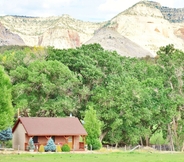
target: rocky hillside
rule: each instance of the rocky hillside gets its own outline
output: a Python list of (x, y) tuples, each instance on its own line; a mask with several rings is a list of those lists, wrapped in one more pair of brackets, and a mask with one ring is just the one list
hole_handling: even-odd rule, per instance
[[(77, 20), (67, 15), (51, 17), (36, 17), (14, 16), (0, 16), (0, 45), (10, 45), (14, 44), (18, 45), (39, 46), (53, 46), (60, 49), (67, 48), (74, 48), (80, 46), (85, 43), (93, 42), (102, 44), (105, 49), (112, 50), (117, 50), (119, 54), (135, 57), (141, 57), (147, 55), (148, 52), (150, 56), (155, 56), (159, 48), (172, 43), (177, 48), (184, 50), (184, 14), (183, 9), (173, 9), (161, 6), (159, 3), (151, 1), (141, 1), (117, 15), (107, 22), (96, 23)], [(113, 39), (108, 38), (110, 34)], [(111, 30), (107, 29), (108, 26)]]
[(147, 6), (151, 6), (155, 7), (160, 10), (163, 15), (163, 17), (167, 20), (172, 23), (172, 22), (175, 23), (179, 23), (184, 22), (184, 8), (170, 8), (165, 6), (161, 6), (160, 3), (159, 3), (152, 1), (143, 1), (140, 3), (147, 5)]
[(25, 45), (23, 41), (20, 36), (11, 32), (0, 23), (0, 46), (5, 45)]
[(74, 19), (68, 15), (62, 15), (64, 16), (52, 17), (34, 17), (12, 16), (8, 16), (0, 17), (0, 22), (9, 30), (14, 33), (19, 35), (23, 40), (26, 45), (31, 46), (54, 46), (57, 48), (73, 48), (79, 46), (88, 40), (92, 37), (95, 30), (96, 30), (104, 24), (102, 23), (97, 23), (85, 22), (78, 20)]
[(116, 52), (123, 56), (134, 57), (144, 57), (148, 56), (153, 57), (153, 55), (149, 52), (144, 49), (140, 46), (133, 42), (127, 38), (118, 33), (115, 29), (106, 27), (101, 29), (95, 33), (93, 38), (92, 38), (84, 44), (90, 44), (98, 42), (104, 49), (111, 51), (118, 51)]
[(160, 46), (164, 46), (170, 44), (174, 44), (175, 47), (183, 50), (184, 48), (184, 41), (179, 36), (180, 34), (177, 35), (176, 32), (178, 30), (175, 25), (176, 24), (171, 23), (167, 20), (166, 20), (161, 12), (158, 8), (151, 4), (148, 5), (149, 2), (144, 2), (144, 1), (136, 4), (130, 8), (119, 14), (109, 21), (105, 26), (113, 27), (114, 28), (122, 35), (128, 38), (132, 41), (139, 45), (143, 48), (149, 51), (154, 55), (155, 55), (158, 50)]

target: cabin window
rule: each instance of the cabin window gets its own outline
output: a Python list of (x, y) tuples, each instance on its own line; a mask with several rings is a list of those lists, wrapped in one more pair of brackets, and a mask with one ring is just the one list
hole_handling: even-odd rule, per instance
[(38, 136), (34, 136), (33, 139), (34, 143), (38, 143)]
[(68, 142), (72, 142), (72, 137), (71, 135), (68, 139)]
[(55, 136), (50, 137), (52, 138), (55, 143)]

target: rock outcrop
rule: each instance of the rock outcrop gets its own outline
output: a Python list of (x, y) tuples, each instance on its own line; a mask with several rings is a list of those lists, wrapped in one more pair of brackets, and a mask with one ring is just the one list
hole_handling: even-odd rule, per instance
[(176, 35), (174, 34), (176, 33), (172, 23), (165, 19), (163, 15), (160, 10), (151, 3), (151, 5), (148, 5), (148, 2), (143, 1), (136, 4), (130, 8), (119, 14), (107, 23), (105, 26), (113, 27), (114, 28), (122, 35), (128, 38), (143, 48), (149, 51), (154, 55), (156, 55), (156, 53), (159, 49), (161, 46), (165, 46), (169, 44), (174, 44), (175, 47), (182, 50), (184, 49), (184, 41)]
[(25, 44), (19, 35), (15, 34), (11, 32), (0, 23), (0, 46), (5, 45), (25, 45)]
[(127, 38), (118, 33), (115, 29), (106, 27), (107, 28), (103, 28), (96, 32), (93, 38), (92, 38), (84, 44), (99, 43), (105, 50), (114, 51), (115, 51), (122, 56), (135, 57), (144, 57), (148, 56), (152, 57), (155, 55), (153, 55), (148, 51), (144, 49), (140, 46), (133, 42)]
[(37, 45), (46, 46), (53, 46), (57, 48), (73, 48), (81, 45), (92, 37), (94, 33), (94, 31), (101, 27), (104, 23), (100, 23), (86, 22), (74, 19), (68, 15), (62, 15), (64, 16), (46, 17), (36, 17), (14, 16), (8, 16), (0, 17), (0, 21), (6, 28), (14, 33), (19, 35), (22, 38), (26, 45), (31, 46), (39, 46)]
[[(141, 57), (146, 55), (147, 51), (149, 56), (155, 56), (160, 47), (170, 44), (174, 44), (175, 48), (184, 50), (184, 9), (174, 9), (162, 6), (158, 3), (153, 1), (140, 1), (131, 7), (116, 16), (107, 22), (96, 23), (77, 20), (67, 15), (51, 17), (37, 17), (15, 16), (0, 16), (0, 45), (18, 45), (39, 46), (53, 46), (60, 49), (75, 48), (80, 46), (86, 42), (91, 42), (100, 43), (106, 49), (118, 51), (121, 55), (126, 55), (132, 57)], [(109, 39), (109, 34), (113, 35), (113, 39)], [(106, 27), (111, 28), (109, 31)], [(114, 44), (114, 47), (109, 45)], [(99, 31), (97, 35), (97, 31)]]

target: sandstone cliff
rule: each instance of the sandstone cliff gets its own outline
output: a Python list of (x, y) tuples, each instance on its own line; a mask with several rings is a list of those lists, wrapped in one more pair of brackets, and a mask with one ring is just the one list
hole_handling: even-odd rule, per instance
[[(105, 49), (116, 50), (122, 55), (133, 56), (135, 54), (129, 53), (137, 50), (143, 53), (137, 52), (135, 57), (142, 57), (148, 52), (150, 56), (155, 56), (160, 47), (170, 44), (174, 44), (175, 47), (184, 51), (184, 21), (183, 23), (184, 15), (184, 9), (173, 9), (161, 6), (159, 3), (151, 1), (141, 1), (106, 22), (96, 23), (77, 20), (67, 15), (51, 17), (36, 17), (14, 16), (0, 16), (0, 45), (18, 45), (39, 46), (53, 46), (61, 49), (66, 48), (74, 48), (80, 46), (86, 42), (102, 43)], [(114, 42), (107, 37), (113, 34)], [(106, 30), (106, 27), (113, 29), (114, 30)], [(101, 33), (95, 34), (97, 30), (102, 32)], [(114, 47), (107, 45), (109, 44), (114, 44)], [(130, 47), (123, 46), (130, 44)], [(124, 42), (122, 46), (121, 42)]]
[(57, 48), (73, 48), (79, 46), (88, 40), (93, 36), (95, 30), (96, 30), (104, 24), (102, 23), (98, 23), (86, 22), (74, 19), (68, 15), (62, 15), (64, 16), (52, 17), (35, 17), (13, 16), (8, 16), (0, 17), (0, 22), (8, 29), (12, 32), (19, 35), (22, 38), (26, 45), (31, 46), (39, 46), (37, 45), (46, 46), (53, 46)]
[(130, 8), (121, 13), (116, 16), (105, 25), (116, 29), (120, 34), (128, 38), (132, 41), (139, 45), (150, 52), (155, 55), (158, 50), (160, 46), (164, 46), (170, 44), (174, 44), (175, 47), (183, 50), (184, 48), (184, 41), (176, 35), (175, 34), (175, 30), (173, 26), (169, 21), (165, 19), (163, 15), (159, 9), (153, 5), (148, 5), (147, 2), (139, 2)]
[(157, 2), (151, 1), (140, 1), (142, 2), (138, 2), (145, 5), (149, 7), (153, 7), (159, 9), (161, 12), (164, 18), (170, 22), (177, 23), (184, 22), (184, 8), (170, 8), (166, 6), (161, 6), (161, 4)]

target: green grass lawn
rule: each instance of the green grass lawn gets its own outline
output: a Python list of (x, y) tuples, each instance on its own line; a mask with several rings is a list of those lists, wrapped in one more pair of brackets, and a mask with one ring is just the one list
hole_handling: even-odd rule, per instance
[(127, 152), (122, 152), (102, 153), (85, 153), (87, 154), (81, 153), (74, 153), (70, 152), (72, 153), (37, 153), (17, 154), (0, 154), (0, 162), (29, 162), (33, 161), (36, 162), (184, 162), (184, 153), (153, 153)]

